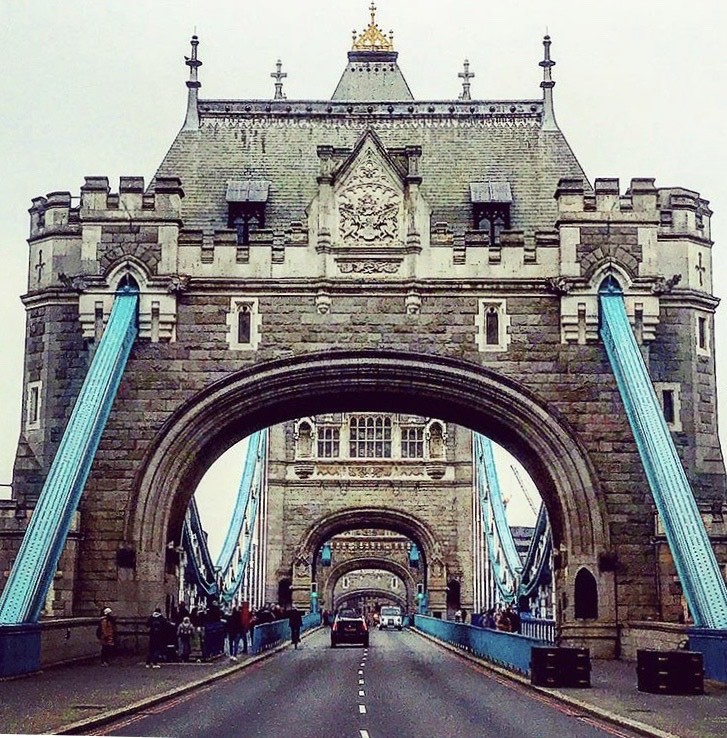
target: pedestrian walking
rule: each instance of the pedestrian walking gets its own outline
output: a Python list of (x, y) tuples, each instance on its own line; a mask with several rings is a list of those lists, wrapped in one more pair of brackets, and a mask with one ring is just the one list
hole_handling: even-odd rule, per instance
[(103, 614), (97, 626), (96, 635), (101, 645), (101, 666), (108, 666), (116, 646), (116, 622), (111, 608), (107, 607), (103, 610)]
[(188, 662), (191, 654), (192, 644), (192, 638), (195, 632), (195, 629), (189, 616), (184, 616), (181, 622), (177, 627), (177, 635), (180, 654), (180, 657), (183, 662)]
[(159, 660), (165, 645), (165, 630), (166, 620), (162, 614), (161, 609), (157, 607), (151, 616), (147, 619), (147, 626), (149, 629), (149, 638), (146, 664), (146, 668), (160, 668)]
[(291, 640), (294, 645), (295, 649), (297, 649), (300, 642), (300, 634), (302, 623), (302, 613), (294, 606), (292, 606), (288, 612), (288, 617), (291, 634)]
[(226, 623), (226, 628), (229, 650), (229, 657), (231, 661), (238, 661), (238, 652), (241, 635), (242, 626), (240, 616), (240, 610), (235, 606), (231, 610)]
[(241, 606), (240, 617), (242, 648), (242, 653), (245, 654), (248, 652), (248, 634), (250, 638), (250, 646), (251, 644), (252, 636), (253, 618), (248, 601), (243, 601)]

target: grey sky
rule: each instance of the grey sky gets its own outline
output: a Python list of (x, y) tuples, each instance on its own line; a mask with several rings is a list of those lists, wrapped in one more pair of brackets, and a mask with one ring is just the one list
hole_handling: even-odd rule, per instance
[[(32, 197), (61, 189), (77, 194), (85, 175), (108, 175), (115, 189), (119, 175), (144, 175), (149, 181), (183, 121), (186, 99), (184, 55), (189, 53), (189, 37), (196, 27), (199, 38), (201, 98), (271, 98), (274, 89), (270, 74), (279, 57), (287, 74), (284, 90), (289, 98), (329, 99), (344, 67), (353, 27), (360, 31), (368, 22), (368, 0), (327, 0), (265, 3), (213, 0), (156, 0), (142, 3), (125, 0), (3, 0), (2, 133), (0, 137), (0, 235), (3, 255), (0, 296), (5, 342), (0, 372), (4, 429), (0, 438), (0, 482), (9, 482), (20, 424), (24, 315), (18, 296), (26, 290), (28, 208)], [(727, 232), (726, 152), (723, 93), (727, 88), (727, 57), (723, 32), (727, 6), (717, 0), (642, 3), (625, 0), (602, 2), (525, 0), (517, 2), (378, 0), (378, 21), (383, 30), (393, 29), (400, 66), (417, 99), (453, 99), (462, 90), (457, 75), (466, 56), (474, 73), (472, 97), (483, 99), (540, 98), (542, 37), (547, 27), (553, 41), (556, 117), (590, 179), (618, 176), (624, 190), (632, 176), (655, 177), (657, 186), (682, 186), (699, 191), (716, 210), (713, 220), (715, 292), (723, 298), (727, 281), (727, 260), (722, 243)], [(723, 408), (727, 406), (727, 347), (720, 341), (727, 319), (720, 307), (717, 326), (717, 356)], [(727, 420), (722, 413), (722, 439), (727, 438)]]

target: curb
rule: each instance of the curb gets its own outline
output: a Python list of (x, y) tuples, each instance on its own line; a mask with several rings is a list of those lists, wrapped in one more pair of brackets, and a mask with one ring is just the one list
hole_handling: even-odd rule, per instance
[[(281, 651), (287, 649), (291, 644), (290, 640), (254, 656), (247, 660), (211, 675), (135, 702), (125, 706), (112, 709), (94, 716), (64, 725), (54, 730), (54, 735), (67, 735), (82, 730), (99, 727), (120, 718), (159, 704), (168, 700), (224, 678), (264, 660)], [(309, 634), (318, 630), (320, 626), (309, 629), (301, 635), (301, 641)]]
[(501, 676), (528, 688), (533, 691), (546, 695), (570, 706), (576, 707), (580, 710), (611, 724), (627, 728), (648, 738), (681, 738), (678, 735), (666, 732), (654, 727), (596, 706), (578, 699), (569, 694), (558, 690), (545, 688), (531, 684), (530, 680), (515, 672), (509, 670), (457, 648), (450, 644), (439, 640), (411, 625), (408, 630), (459, 656)]

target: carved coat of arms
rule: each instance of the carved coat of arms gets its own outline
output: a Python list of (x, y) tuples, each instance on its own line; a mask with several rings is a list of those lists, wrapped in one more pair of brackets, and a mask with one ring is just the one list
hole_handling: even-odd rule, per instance
[(402, 200), (401, 193), (391, 186), (382, 168), (375, 159), (373, 151), (368, 150), (346, 181), (344, 187), (338, 194), (339, 232), (341, 240), (345, 245), (392, 245), (398, 243), (399, 217)]

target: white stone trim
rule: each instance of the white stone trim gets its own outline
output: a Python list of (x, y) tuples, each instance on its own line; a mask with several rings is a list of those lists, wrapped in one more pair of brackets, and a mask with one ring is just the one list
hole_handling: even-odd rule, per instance
[[(256, 351), (259, 345), (261, 334), (261, 316), (259, 312), (259, 302), (258, 298), (246, 296), (231, 297), (230, 304), (230, 309), (227, 315), (226, 322), (228, 327), (227, 334), (227, 342), (231, 350), (248, 351)], [(238, 315), (245, 310), (249, 310), (251, 316), (250, 327), (250, 341), (247, 343), (241, 343), (237, 341), (238, 331)]]
[[(475, 342), (480, 352), (501, 352), (506, 351), (510, 343), (510, 317), (507, 313), (507, 307), (505, 299), (500, 300), (488, 298), (480, 298), (478, 312), (475, 318), (475, 325), (477, 329), (475, 336)], [(486, 344), (486, 326), (485, 322), (486, 314), (493, 309), (497, 310), (498, 322), (498, 340), (497, 344)]]
[[(711, 356), (711, 326), (710, 315), (705, 312), (695, 311), (694, 324), (694, 337), (697, 356)], [(700, 346), (700, 319), (704, 319), (704, 347)]]

